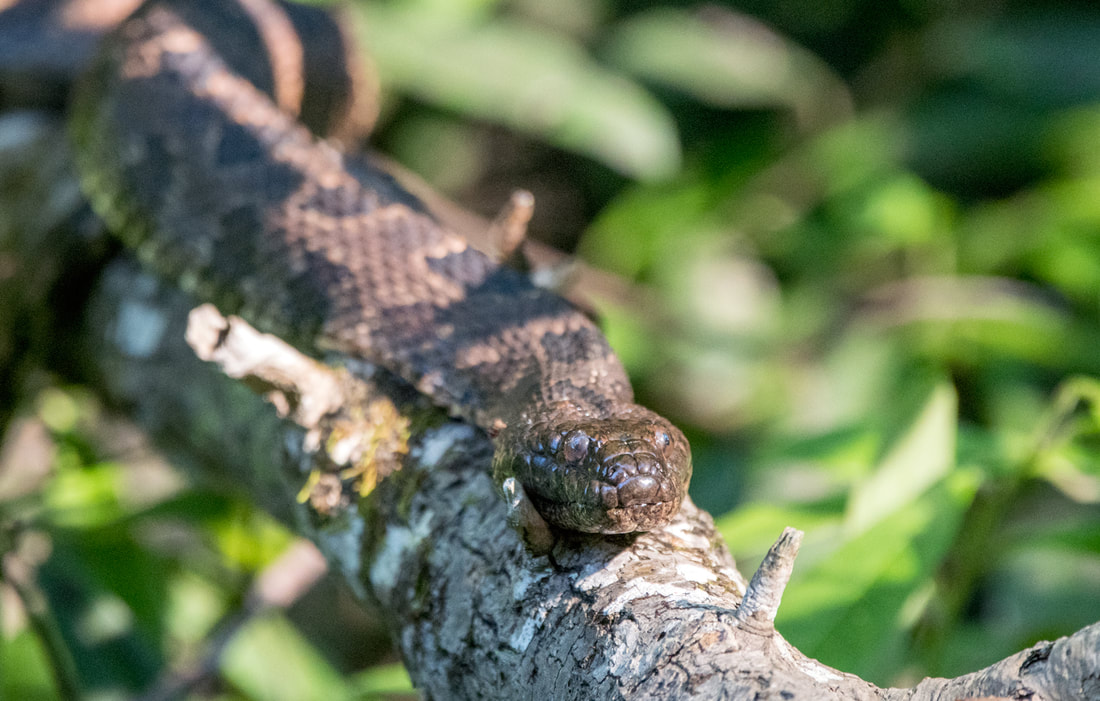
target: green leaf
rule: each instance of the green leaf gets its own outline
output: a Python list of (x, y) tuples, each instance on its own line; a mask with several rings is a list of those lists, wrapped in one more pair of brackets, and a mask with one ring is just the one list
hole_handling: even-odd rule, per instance
[(126, 509), (120, 498), (125, 471), (120, 465), (112, 463), (102, 463), (91, 465), (81, 465), (82, 458), (73, 451), (65, 449), (59, 451), (56, 461), (57, 471), (47, 484), (42, 498), (49, 512), (49, 518), (56, 525), (65, 527), (84, 528), (104, 526), (120, 519), (126, 515)]
[(78, 531), (54, 538), (52, 555), (39, 569), (39, 583), (74, 660), (81, 683), (87, 691), (118, 693), (139, 691), (153, 682), (163, 663), (161, 647), (162, 622), (160, 614), (171, 569), (130, 540), (125, 532), (117, 529), (104, 529), (96, 531)]
[(327, 701), (349, 698), (349, 689), (339, 674), (301, 635), (281, 614), (272, 612), (250, 621), (227, 646), (221, 658), (221, 670), (225, 678), (246, 694), (248, 698), (266, 701)]
[(361, 9), (365, 38), (387, 87), (470, 117), (500, 124), (533, 135), (559, 147), (590, 156), (625, 175), (644, 180), (665, 178), (679, 168), (680, 150), (676, 127), (666, 109), (638, 84), (597, 64), (578, 43), (566, 36), (513, 20), (499, 19), (479, 25), (451, 21), (417, 6), (372, 2)]
[(837, 537), (841, 523), (841, 514), (835, 509), (820, 508), (760, 503), (743, 505), (715, 522), (716, 527), (731, 550), (736, 553), (753, 553), (761, 555), (772, 545), (779, 533), (789, 526), (803, 530), (810, 539)]
[(953, 676), (974, 671), (1034, 644), (1038, 640), (1050, 640), (1096, 622), (1100, 615), (1100, 567), (1096, 549), (1081, 551), (1025, 543), (1005, 555), (984, 581), (981, 611), (968, 619), (950, 639), (940, 658), (942, 666), (932, 672), (937, 675)]
[(922, 410), (910, 427), (892, 446), (880, 463), (872, 477), (856, 486), (851, 495), (844, 525), (853, 533), (862, 533), (903, 506), (913, 501), (946, 475), (954, 463), (958, 399), (952, 386), (945, 382), (935, 387)]
[(845, 87), (820, 59), (749, 16), (712, 9), (708, 18), (701, 13), (662, 7), (637, 14), (613, 28), (605, 52), (609, 61), (641, 76), (682, 90), (707, 103), (721, 107), (746, 109), (779, 108), (791, 110), (803, 125), (846, 114), (851, 107)]
[(349, 684), (355, 691), (355, 697), (364, 700), (387, 698), (394, 695), (415, 694), (415, 690), (405, 666), (399, 663), (395, 663), (372, 668), (356, 675), (351, 679)]
[(713, 205), (709, 186), (697, 178), (688, 176), (669, 184), (639, 187), (625, 192), (607, 207), (586, 232), (579, 249), (579, 254), (590, 263), (633, 279), (657, 265), (673, 265), (682, 258), (671, 254), (690, 246), (693, 240), (697, 240), (702, 217)]
[(25, 701), (52, 701), (58, 698), (46, 657), (37, 638), (26, 628), (10, 636), (7, 632), (0, 634), (0, 699), (19, 699)]
[(293, 537), (286, 528), (264, 512), (253, 506), (241, 504), (226, 520), (211, 523), (208, 527), (212, 532), (223, 555), (230, 561), (245, 571), (257, 572), (276, 559), (292, 541)]
[(882, 684), (891, 681), (884, 676), (907, 660), (907, 630), (916, 620), (930, 595), (933, 575), (949, 549), (980, 482), (979, 470), (956, 470), (912, 501), (879, 520), (875, 527), (838, 546), (825, 557), (806, 552), (807, 559), (818, 563), (808, 571), (797, 568), (778, 612), (777, 627), (799, 650), (825, 663)]

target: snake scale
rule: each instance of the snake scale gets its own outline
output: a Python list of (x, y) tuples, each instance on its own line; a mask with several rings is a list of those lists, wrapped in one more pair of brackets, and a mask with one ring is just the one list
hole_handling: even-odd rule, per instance
[(667, 523), (678, 510), (691, 473), (690, 451), (684, 435), (666, 419), (634, 403), (629, 379), (599, 329), (572, 305), (476, 250), (438, 222), (386, 172), (367, 159), (345, 153), (313, 135), (302, 123), (308, 114), (298, 102), (312, 90), (300, 74), (312, 59), (293, 28), (304, 23), (317, 33), (319, 11), (271, 4), (266, 0), (154, 0), (144, 4), (110, 33), (74, 91), (70, 121), (82, 184), (96, 211), (143, 259), (228, 312), (236, 313), (308, 351), (337, 350), (385, 367), (452, 412), (486, 430), (494, 440), (493, 472), (498, 480), (515, 476), (542, 517), (560, 528), (599, 533), (647, 531)]

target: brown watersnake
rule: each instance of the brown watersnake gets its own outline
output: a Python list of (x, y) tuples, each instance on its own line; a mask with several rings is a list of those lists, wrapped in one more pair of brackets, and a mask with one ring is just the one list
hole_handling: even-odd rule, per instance
[(310, 65), (310, 53), (292, 27), (317, 20), (315, 11), (296, 8), (291, 19), (265, 0), (158, 0), (146, 3), (109, 35), (75, 89), (70, 118), (82, 183), (98, 214), (157, 271), (185, 282), (201, 296), (308, 351), (335, 350), (359, 357), (396, 373), (440, 405), (489, 432), (494, 441), (495, 478), (516, 477), (539, 512), (556, 527), (599, 533), (624, 533), (661, 527), (677, 512), (691, 475), (690, 451), (682, 433), (659, 415), (634, 403), (629, 379), (601, 332), (588, 317), (562, 299), (478, 251), (440, 224), (381, 168), (313, 136), (301, 122), (309, 115), (296, 101), (312, 91), (295, 71)]

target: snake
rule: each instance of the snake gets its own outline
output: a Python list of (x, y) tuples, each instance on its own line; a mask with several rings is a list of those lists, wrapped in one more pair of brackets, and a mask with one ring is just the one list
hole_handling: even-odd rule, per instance
[(679, 510), (691, 475), (691, 452), (684, 434), (668, 420), (635, 402), (628, 376), (597, 325), (583, 311), (472, 245), (439, 221), (377, 161), (326, 140), (326, 118), (302, 103), (316, 91), (309, 81), (315, 53), (339, 53), (330, 42), (314, 48), (307, 39), (326, 34), (330, 16), (316, 9), (260, 0), (148, 0), (108, 33), (72, 91), (69, 123), (81, 185), (98, 216), (147, 264), (203, 299), (311, 353), (340, 352), (390, 370), (453, 415), (486, 430), (493, 442), (492, 472), (496, 480), (515, 479), (540, 515), (556, 529), (614, 535), (651, 530), (667, 524)]

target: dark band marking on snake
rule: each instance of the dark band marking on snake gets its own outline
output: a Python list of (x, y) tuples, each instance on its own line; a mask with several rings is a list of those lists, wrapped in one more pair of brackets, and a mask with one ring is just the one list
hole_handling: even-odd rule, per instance
[[(575, 308), (477, 251), (430, 216), (381, 169), (315, 138), (295, 117), (272, 102), (296, 91), (284, 65), (253, 59), (266, 45), (286, 41), (287, 23), (274, 18), (241, 30), (243, 17), (277, 11), (258, 0), (246, 2), (148, 2), (110, 36), (76, 91), (71, 121), (83, 183), (98, 213), (159, 272), (185, 281), (198, 294), (307, 350), (333, 349), (358, 356), (395, 372), (441, 405), (488, 431), (494, 440), (496, 478), (516, 477), (540, 513), (556, 526), (589, 532), (618, 533), (652, 529), (666, 523), (679, 508), (691, 473), (690, 451), (682, 433), (662, 417), (636, 404), (624, 370), (595, 324)], [(308, 55), (285, 63), (310, 63)]]

